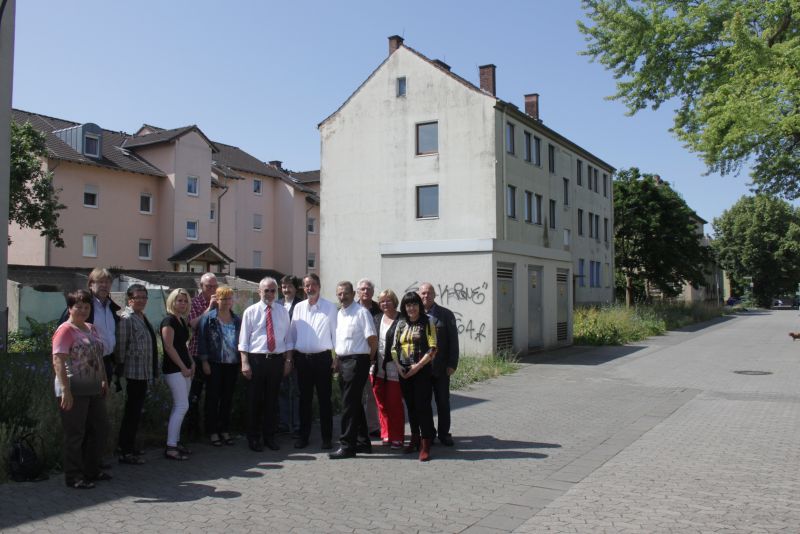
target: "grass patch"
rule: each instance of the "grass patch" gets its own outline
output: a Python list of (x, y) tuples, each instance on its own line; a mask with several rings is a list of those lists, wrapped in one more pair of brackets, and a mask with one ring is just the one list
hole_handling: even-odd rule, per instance
[(504, 351), (496, 355), (480, 356), (463, 356), (459, 358), (459, 363), (457, 371), (451, 377), (450, 385), (452, 390), (464, 389), (468, 385), (515, 372), (520, 366), (517, 358), (512, 352)]
[(619, 305), (577, 308), (574, 313), (574, 343), (580, 345), (619, 345), (644, 339), (651, 336), (664, 334), (668, 330), (679, 328), (721, 316), (724, 312), (722, 307), (702, 303), (688, 304), (678, 304), (661, 303), (652, 305), (645, 305), (629, 308)]

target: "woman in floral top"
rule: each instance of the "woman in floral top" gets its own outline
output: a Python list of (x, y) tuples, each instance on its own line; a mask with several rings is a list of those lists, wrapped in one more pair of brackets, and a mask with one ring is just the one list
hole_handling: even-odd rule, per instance
[(430, 364), (435, 356), (437, 347), (436, 330), (431, 321), (425, 313), (420, 296), (415, 292), (409, 292), (404, 295), (400, 305), (401, 318), (397, 325), (394, 338), (395, 350), (398, 358), (400, 382), (407, 408), (411, 433), (411, 441), (404, 451), (409, 452), (420, 450), (419, 461), (428, 461), (430, 457), (430, 446), (435, 433), (431, 403), (432, 393)]
[(106, 375), (103, 363), (103, 342), (96, 329), (90, 324), (85, 322), (92, 308), (92, 296), (87, 290), (79, 290), (67, 295), (69, 319), (58, 327), (53, 336), (53, 362), (55, 374), (55, 392), (59, 402), (64, 438), (64, 461), (63, 465), (66, 485), (76, 489), (90, 489), (95, 487), (94, 480), (110, 480), (111, 476), (100, 470), (100, 457), (108, 432), (108, 423), (105, 404), (107, 389)]
[(207, 378), (207, 385), (205, 405), (205, 429), (209, 432), (212, 445), (219, 446), (223, 444), (233, 445), (234, 441), (229, 432), (232, 400), (240, 366), (240, 356), (237, 348), (242, 319), (232, 311), (233, 299), (233, 289), (223, 286), (216, 290), (215, 297), (218, 307), (205, 313), (198, 324), (198, 357), (202, 363), (202, 369)]

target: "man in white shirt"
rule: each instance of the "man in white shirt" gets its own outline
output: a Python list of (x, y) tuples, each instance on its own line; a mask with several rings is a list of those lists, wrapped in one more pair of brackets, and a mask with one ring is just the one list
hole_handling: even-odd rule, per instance
[(310, 273), (303, 278), (303, 287), (308, 300), (299, 302), (295, 307), (292, 317), (292, 330), (295, 353), (294, 359), (297, 371), (300, 394), (300, 427), (299, 434), (294, 446), (301, 449), (308, 446), (312, 419), (312, 402), (315, 388), (318, 399), (322, 449), (332, 449), (332, 370), (333, 366), (332, 351), (334, 347), (337, 321), (337, 309), (333, 303), (320, 297), (320, 280), (316, 274)]
[(293, 344), (291, 337), (290, 320), (287, 310), (275, 300), (277, 293), (277, 282), (274, 278), (266, 277), (259, 282), (260, 301), (247, 308), (243, 314), (239, 345), (242, 373), (247, 380), (248, 428), (248, 442), (251, 449), (258, 452), (263, 451), (263, 444), (272, 450), (280, 449), (274, 438), (276, 427), (276, 412), (280, 383), (285, 369), (291, 369)]
[(354, 302), (355, 292), (351, 283), (345, 281), (337, 284), (337, 297), (342, 306), (337, 315), (335, 348), (337, 356), (335, 364), (339, 374), (339, 379), (342, 396), (342, 407), (340, 448), (335, 452), (329, 453), (330, 459), (338, 459), (355, 457), (357, 452), (372, 453), (364, 409), (361, 400), (364, 387), (368, 377), (369, 368), (375, 357), (378, 343), (374, 320), (366, 309)]
[[(368, 379), (362, 397), (362, 401), (364, 408), (370, 437), (380, 438), (380, 424), (377, 406), (371, 383)], [(357, 298), (357, 302), (368, 311), (373, 318), (377, 315), (383, 315), (377, 303), (373, 299), (375, 288), (374, 283), (370, 280), (365, 278), (358, 281), (356, 286)]]

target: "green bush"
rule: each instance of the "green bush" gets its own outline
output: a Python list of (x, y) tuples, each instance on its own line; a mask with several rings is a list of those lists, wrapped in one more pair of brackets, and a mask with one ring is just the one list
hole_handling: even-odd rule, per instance
[(451, 377), (450, 385), (452, 390), (457, 390), (462, 389), (471, 384), (515, 372), (519, 367), (518, 359), (514, 353), (510, 351), (502, 351), (495, 355), (481, 356), (461, 356), (457, 370)]
[(664, 334), (667, 330), (679, 328), (692, 324), (709, 320), (723, 314), (723, 308), (703, 303), (688, 304), (672, 303), (659, 303), (651, 305), (642, 305), (630, 308), (618, 305), (576, 308), (574, 312), (574, 343), (581, 345), (619, 345), (644, 339), (651, 336)]

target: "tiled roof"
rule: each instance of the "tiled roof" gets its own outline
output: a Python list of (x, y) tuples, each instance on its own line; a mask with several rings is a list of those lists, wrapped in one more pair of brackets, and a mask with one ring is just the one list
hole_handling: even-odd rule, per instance
[(123, 149), (120, 146), (129, 135), (122, 132), (116, 132), (104, 129), (102, 135), (102, 158), (97, 159), (87, 157), (75, 150), (52, 132), (81, 124), (73, 122), (19, 110), (12, 108), (12, 119), (21, 125), (28, 121), (36, 129), (45, 135), (47, 149), (51, 157), (58, 159), (84, 164), (156, 176), (167, 176), (162, 171), (136, 154)]
[(234, 263), (233, 259), (229, 257), (213, 243), (195, 243), (187, 246), (166, 260), (170, 262), (189, 262), (209, 251), (210, 251), (228, 263)]
[(299, 182), (305, 184), (312, 183), (316, 183), (320, 182), (320, 170), (311, 170), (313, 171), (293, 172), (290, 174)]
[(218, 150), (214, 143), (206, 137), (204, 133), (195, 125), (192, 125), (183, 127), (166, 130), (161, 130), (150, 134), (132, 137), (128, 137), (123, 144), (123, 148), (132, 148), (167, 142), (171, 141), (192, 131), (197, 133), (207, 142), (214, 153)]
[(214, 142), (220, 151), (214, 155), (214, 164), (218, 166), (225, 167), (235, 170), (248, 172), (276, 178), (280, 179), (285, 177), (285, 174), (271, 165), (263, 162), (246, 152), (237, 147), (222, 143)]

